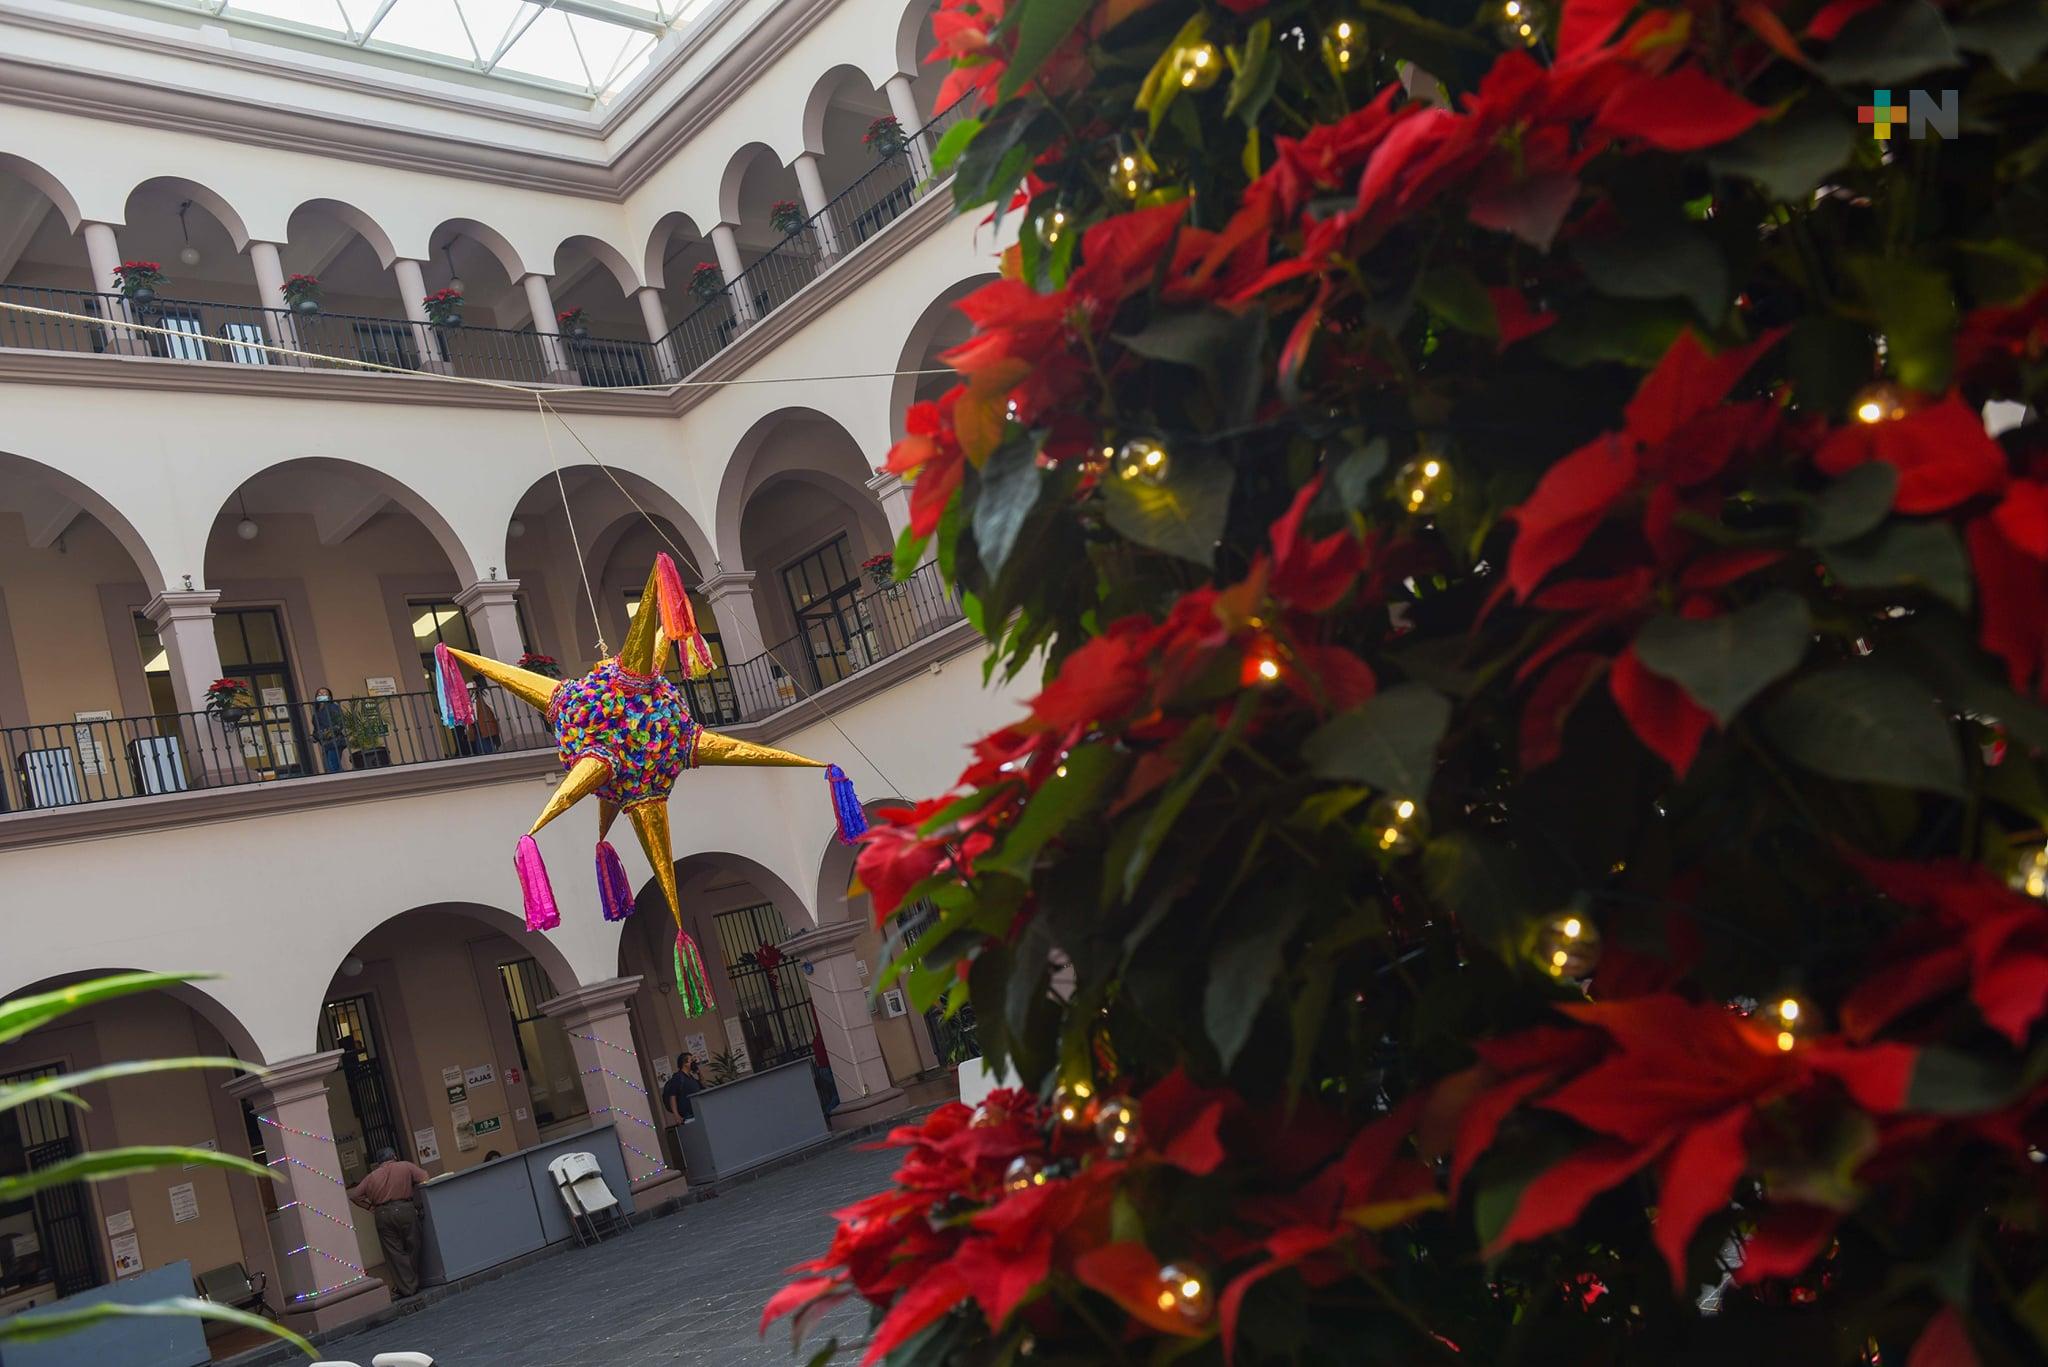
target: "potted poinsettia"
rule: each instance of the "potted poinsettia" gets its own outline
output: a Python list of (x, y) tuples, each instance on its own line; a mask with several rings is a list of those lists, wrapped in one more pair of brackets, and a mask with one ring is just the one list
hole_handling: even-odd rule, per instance
[(871, 556), (862, 562), (860, 568), (875, 586), (881, 588), (890, 587), (894, 582), (894, 554), (885, 552)]
[(898, 119), (890, 114), (873, 119), (862, 139), (863, 144), (880, 160), (887, 160), (901, 154), (909, 144), (909, 136)]
[(237, 678), (227, 677), (218, 679), (207, 687), (205, 709), (212, 716), (228, 725), (237, 725), (247, 717), (253, 706), (253, 699), (246, 681)]
[(320, 283), (314, 275), (300, 273), (289, 276), (281, 287), (281, 292), (289, 309), (308, 316), (317, 314), (320, 309)]
[(779, 200), (772, 207), (770, 217), (771, 226), (785, 237), (794, 236), (803, 229), (805, 218), (801, 205), (795, 201)]
[(156, 299), (158, 288), (167, 281), (158, 262), (140, 260), (122, 261), (114, 271), (114, 283), (123, 296), (131, 302), (140, 305), (148, 305)]
[(688, 286), (691, 294), (699, 300), (707, 303), (717, 298), (726, 289), (720, 267), (714, 262), (699, 262), (693, 270)]
[(422, 303), (430, 324), (439, 327), (462, 327), (463, 293), (448, 286), (424, 296)]
[(516, 664), (519, 668), (551, 678), (558, 679), (562, 677), (561, 665), (554, 657), (541, 653), (529, 651), (522, 654)]
[(588, 339), (589, 331), (585, 310), (580, 306), (558, 311), (557, 318), (558, 332), (577, 340)]

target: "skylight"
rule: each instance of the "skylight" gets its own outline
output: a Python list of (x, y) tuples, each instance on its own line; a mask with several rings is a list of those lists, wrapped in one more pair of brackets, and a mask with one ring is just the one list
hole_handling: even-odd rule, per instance
[(644, 69), (658, 42), (671, 29), (686, 28), (712, 6), (716, 0), (152, 0), (159, 4), (325, 40), (370, 52), (389, 53), (576, 92), (601, 100), (619, 91)]

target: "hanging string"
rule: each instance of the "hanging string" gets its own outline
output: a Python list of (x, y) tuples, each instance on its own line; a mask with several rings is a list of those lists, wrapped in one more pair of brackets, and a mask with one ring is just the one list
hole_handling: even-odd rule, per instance
[(550, 469), (556, 483), (576, 562), (583, 585), (596, 634), (597, 654), (601, 657), (609, 654), (603, 634), (603, 623), (589, 578), (582, 547), (574, 522), (559, 460), (556, 454), (546, 416), (552, 410), (537, 389), (534, 396)]

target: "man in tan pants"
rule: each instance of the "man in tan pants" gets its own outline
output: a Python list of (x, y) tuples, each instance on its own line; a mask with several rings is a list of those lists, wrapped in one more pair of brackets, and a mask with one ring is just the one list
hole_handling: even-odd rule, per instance
[(422, 1222), (415, 1194), (417, 1187), (429, 1181), (429, 1174), (415, 1164), (402, 1160), (387, 1146), (376, 1153), (372, 1171), (347, 1193), (352, 1204), (371, 1211), (390, 1276), (391, 1290), (398, 1299), (413, 1296), (419, 1291), (417, 1261)]

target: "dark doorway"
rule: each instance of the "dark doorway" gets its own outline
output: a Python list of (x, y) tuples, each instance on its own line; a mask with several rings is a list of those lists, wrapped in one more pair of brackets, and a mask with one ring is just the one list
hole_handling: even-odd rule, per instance
[[(0, 1203), (0, 1297), (11, 1299), (47, 1286), (51, 1299), (88, 1289), (103, 1282), (91, 1205), (83, 1184), (67, 1184), (16, 1202)], [(0, 1176), (14, 1176), (48, 1167), (81, 1151), (70, 1108), (53, 1099), (43, 1099), (0, 1114)], [(52, 1065), (0, 1078), (0, 1084), (19, 1083), (53, 1075), (59, 1070)]]
[(791, 934), (774, 905), (765, 903), (718, 914), (714, 922), (728, 977), (731, 983), (753, 1069), (759, 1071), (810, 1056), (816, 1028), (807, 986), (797, 962), (782, 959), (774, 947)]
[(319, 1037), (320, 1050), (340, 1049), (342, 1056), (339, 1064), (359, 1131), (352, 1143), (347, 1135), (337, 1134), (337, 1149), (346, 1182), (352, 1185), (368, 1173), (371, 1158), (385, 1146), (402, 1155), (411, 1153), (403, 1140), (367, 995), (329, 1001), (325, 1006)]

